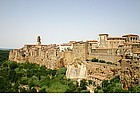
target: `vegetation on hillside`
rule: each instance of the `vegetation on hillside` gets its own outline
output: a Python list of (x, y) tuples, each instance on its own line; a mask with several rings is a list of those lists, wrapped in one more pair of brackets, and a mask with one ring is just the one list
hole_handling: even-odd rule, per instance
[(102, 86), (97, 86), (94, 91), (96, 93), (140, 93), (140, 85), (135, 85), (137, 86), (132, 87), (127, 90), (122, 89), (122, 84), (121, 84), (119, 76), (116, 76), (116, 77), (110, 80), (105, 80), (102, 82)]
[(39, 92), (58, 93), (68, 93), (79, 92), (83, 92), (83, 89), (85, 92), (89, 92), (86, 87), (85, 85), (87, 85), (86, 81), (82, 80), (80, 86), (78, 83), (66, 78), (66, 68), (61, 68), (57, 70), (48, 69), (47, 70), (45, 66), (40, 66), (36, 64), (26, 63), (18, 63), (10, 61), (5, 61), (0, 67), (0, 92)]
[(0, 65), (6, 60), (8, 59), (9, 54), (10, 50), (0, 50)]
[(104, 60), (100, 60), (96, 58), (94, 58), (90, 61), (93, 62), (105, 63), (108, 64), (115, 65), (115, 64), (111, 62), (107, 62)]

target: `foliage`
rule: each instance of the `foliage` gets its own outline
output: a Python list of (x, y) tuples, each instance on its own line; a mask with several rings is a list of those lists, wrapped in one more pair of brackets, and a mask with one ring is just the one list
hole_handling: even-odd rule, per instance
[(81, 90), (80, 94), (81, 93), (90, 93), (90, 91), (88, 90)]
[(95, 58), (94, 58), (90, 61), (94, 62), (98, 62), (99, 60)]
[(92, 62), (96, 62), (109, 64), (114, 65), (116, 65), (114, 63), (110, 62), (106, 62), (105, 60), (101, 60), (94, 58), (90, 61)]
[(88, 80), (88, 85), (92, 85), (93, 83), (93, 81), (92, 80)]
[(136, 93), (140, 93), (140, 85), (136, 85), (136, 86), (129, 88), (129, 92)]
[(106, 64), (109, 64), (114, 65), (114, 63), (110, 62), (106, 62)]
[(105, 80), (102, 82), (102, 86), (97, 86), (94, 91), (96, 93), (103, 93), (101, 92), (108, 93), (120, 93), (129, 92), (127, 91), (122, 89), (122, 84), (121, 84), (119, 76), (116, 76), (116, 77), (112, 79), (109, 81), (110, 80)]
[(103, 60), (99, 60), (100, 63), (107, 63)]
[(80, 86), (81, 90), (87, 90), (87, 85), (88, 85), (85, 79), (82, 79), (80, 82)]
[(72, 93), (79, 92), (79, 94), (83, 90), (85, 90), (85, 92), (88, 92), (86, 87), (87, 83), (86, 81), (82, 80), (80, 85), (75, 82), (71, 80), (66, 78), (66, 68), (61, 68), (57, 70), (48, 69), (47, 70), (45, 66), (40, 66), (36, 64), (26, 63), (18, 63), (11, 61), (4, 61), (0, 67), (0, 92), (29, 92), (45, 92), (58, 93), (56, 92), (63, 93)]
[(8, 60), (8, 58), (10, 50), (0, 50), (0, 65), (6, 60)]

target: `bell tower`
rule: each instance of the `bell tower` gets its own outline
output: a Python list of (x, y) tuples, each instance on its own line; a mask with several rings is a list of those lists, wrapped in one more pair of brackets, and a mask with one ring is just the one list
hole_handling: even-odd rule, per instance
[(41, 44), (41, 39), (39, 35), (37, 38), (37, 45), (40, 46)]

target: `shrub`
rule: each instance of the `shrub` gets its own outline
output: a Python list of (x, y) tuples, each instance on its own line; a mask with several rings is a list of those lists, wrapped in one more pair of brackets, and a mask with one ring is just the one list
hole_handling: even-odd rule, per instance
[(95, 58), (94, 58), (90, 61), (94, 62), (98, 62), (99, 60)]
[(105, 62), (108, 64), (114, 64), (111, 62)]
[(105, 61), (103, 60), (99, 60), (100, 63), (105, 63)]
[(90, 93), (90, 91), (88, 90), (81, 90), (80, 93)]

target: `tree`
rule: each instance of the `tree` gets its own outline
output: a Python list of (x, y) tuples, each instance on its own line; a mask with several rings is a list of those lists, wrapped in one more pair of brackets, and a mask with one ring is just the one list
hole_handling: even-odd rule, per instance
[(102, 87), (107, 87), (109, 85), (109, 81), (108, 80), (104, 80), (102, 83)]
[(130, 91), (133, 93), (140, 93), (140, 85), (137, 85), (133, 87), (132, 86), (131, 91), (129, 88), (129, 92)]
[(82, 79), (80, 82), (81, 91), (82, 90), (87, 90), (87, 83), (85, 79)]
[(0, 77), (0, 92), (5, 92), (7, 83), (5, 78), (1, 76)]
[(18, 64), (17, 63), (13, 61), (9, 61), (9, 68), (13, 70), (18, 67)]
[(105, 61), (103, 60), (99, 60), (100, 63), (105, 63)]
[(67, 91), (68, 87), (69, 86), (63, 85), (59, 82), (56, 82), (54, 83), (49, 87), (48, 92), (51, 93), (65, 93)]
[(64, 74), (65, 75), (66, 74), (66, 70), (68, 69), (65, 68), (60, 68), (58, 71), (59, 74)]
[(88, 90), (81, 90), (80, 93), (90, 93), (90, 91)]
[(94, 62), (98, 62), (99, 60), (95, 58), (94, 58), (90, 61)]
[(92, 85), (93, 83), (93, 81), (92, 80), (88, 80), (88, 85)]
[(2, 65), (4, 61), (8, 60), (8, 58), (10, 50), (0, 50), (0, 65)]

